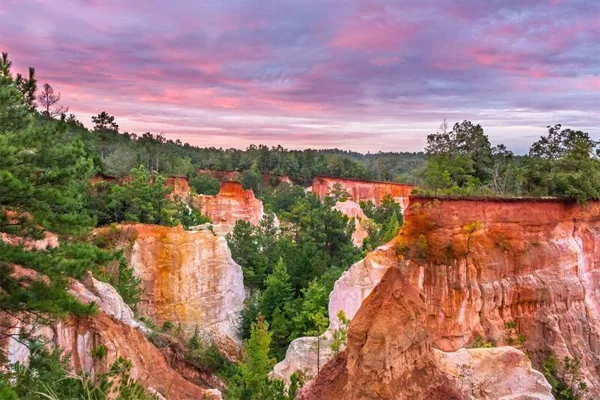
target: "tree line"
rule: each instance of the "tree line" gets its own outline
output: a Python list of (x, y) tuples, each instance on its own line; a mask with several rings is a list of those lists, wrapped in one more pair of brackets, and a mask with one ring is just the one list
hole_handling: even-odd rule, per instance
[(469, 121), (454, 124), (451, 130), (445, 122), (437, 133), (428, 136), (426, 150), (427, 162), (422, 171), (418, 173), (421, 193), (440, 196), (450, 195), (467, 196), (551, 196), (584, 203), (590, 200), (600, 200), (600, 142), (593, 140), (588, 133), (563, 127), (559, 125), (548, 126), (548, 133), (533, 144), (526, 156), (517, 156), (502, 144), (492, 147), (489, 140), (482, 127)]

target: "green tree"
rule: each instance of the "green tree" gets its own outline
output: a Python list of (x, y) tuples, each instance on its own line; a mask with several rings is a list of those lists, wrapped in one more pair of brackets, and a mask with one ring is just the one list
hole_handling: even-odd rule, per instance
[(303, 297), (300, 310), (294, 318), (294, 337), (307, 336), (317, 336), (322, 334), (327, 325), (327, 305), (329, 297), (329, 293), (326, 289), (324, 285), (315, 280), (307, 288), (303, 290)]
[(195, 174), (189, 181), (190, 187), (194, 189), (198, 194), (213, 195), (218, 194), (220, 188), (220, 184), (219, 180), (215, 178), (208, 175), (199, 175)]
[(493, 155), (490, 143), (481, 126), (465, 120), (461, 123), (456, 123), (449, 132), (445, 121), (437, 133), (428, 135), (427, 140), (426, 153), (428, 157), (427, 165), (425, 169), (425, 183), (427, 189), (449, 189), (454, 188), (472, 190), (490, 181), (493, 164)]
[(350, 320), (346, 318), (346, 316), (343, 310), (340, 310), (337, 315), (339, 322), (339, 327), (333, 331), (332, 336), (332, 341), (330, 345), (331, 350), (332, 350), (336, 356), (341, 350), (343, 346), (345, 346), (346, 342), (348, 329), (350, 324)]
[(528, 158), (525, 165), (528, 190), (535, 194), (564, 197), (576, 200), (584, 204), (587, 200), (600, 198), (600, 162), (598, 158), (600, 149), (600, 144), (590, 138), (588, 133), (567, 129), (562, 129), (561, 125), (548, 126), (548, 135), (542, 138), (531, 146)]
[(243, 172), (240, 177), (240, 181), (245, 189), (252, 189), (254, 193), (259, 198), (262, 194), (264, 183), (263, 176), (258, 167), (256, 163), (254, 163), (251, 169)]
[(115, 117), (110, 115), (104, 111), (103, 111), (96, 116), (92, 116), (92, 121), (94, 124), (94, 130), (98, 132), (101, 131), (108, 131), (119, 132), (119, 127), (115, 121)]
[(293, 299), (293, 289), (290, 281), (290, 277), (288, 273), (284, 262), (282, 258), (279, 259), (271, 274), (266, 279), (265, 290), (262, 292), (260, 302), (260, 310), (267, 320), (271, 320), (273, 313), (276, 308), (280, 308), (290, 303)]
[(271, 341), (271, 334), (268, 329), (269, 325), (259, 313), (259, 315), (256, 322), (252, 325), (250, 338), (244, 342), (244, 348), (242, 360), (239, 367), (240, 371), (245, 387), (254, 393), (259, 393), (266, 384), (269, 373), (275, 363), (274, 359), (269, 357), (269, 353)]
[[(0, 60), (0, 134), (18, 131), (25, 128), (30, 123), (31, 119), (29, 112), (29, 108), (11, 74), (11, 69), (12, 63), (8, 58), (8, 53), (2, 53)], [(4, 148), (6, 144), (0, 142), (0, 149)]]
[(383, 235), (382, 237), (383, 243), (387, 243), (398, 235), (400, 228), (400, 223), (397, 216), (395, 212), (394, 212), (387, 223), (383, 229)]

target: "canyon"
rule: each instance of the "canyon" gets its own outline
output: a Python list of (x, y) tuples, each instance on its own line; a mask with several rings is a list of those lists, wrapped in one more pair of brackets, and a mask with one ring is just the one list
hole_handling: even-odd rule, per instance
[[(600, 237), (600, 202), (581, 205), (550, 199), (525, 199), (431, 198), (424, 196), (409, 196), (410, 186), (375, 182), (370, 189), (362, 181), (316, 177), (312, 192), (323, 197), (338, 183), (353, 196), (350, 201), (338, 202), (334, 207), (355, 221), (354, 244), (358, 246), (367, 233), (361, 230), (360, 220), (367, 219), (357, 202), (370, 200), (377, 204), (389, 193), (404, 207), (404, 224), (397, 238), (369, 253), (340, 276), (329, 297), (329, 327), (320, 339), (305, 336), (292, 341), (283, 360), (275, 366), (271, 376), (289, 383), (291, 374), (302, 369), (311, 380), (303, 390), (299, 399), (461, 399), (470, 396), (483, 399), (507, 398), (551, 399), (550, 387), (544, 376), (535, 370), (550, 354), (580, 360), (582, 373), (593, 397), (600, 394)], [(239, 320), (246, 296), (241, 267), (232, 259), (225, 237), (240, 219), (258, 225), (263, 215), (262, 202), (238, 182), (222, 181), (219, 194), (212, 196), (192, 196), (184, 179), (169, 180), (179, 198), (184, 199), (210, 219), (215, 233), (207, 225), (188, 230), (182, 228), (139, 224), (123, 224), (95, 231), (98, 235), (110, 228), (118, 231), (118, 241), (136, 275), (141, 279), (142, 297), (137, 313), (159, 327), (166, 322), (181, 326), (187, 337), (197, 330), (231, 355), (240, 349)], [(203, 380), (186, 379), (145, 336), (147, 328), (137, 320), (113, 288), (91, 277), (71, 283), (71, 292), (83, 302), (96, 301), (102, 312), (88, 319), (71, 318), (42, 330), (50, 342), (71, 353), (75, 370), (94, 374), (122, 355), (133, 362), (132, 374), (147, 388), (169, 399), (220, 398), (220, 392), (208, 389)], [(337, 315), (340, 310), (351, 320), (345, 350), (336, 355), (330, 348), (333, 334), (341, 326)], [(3, 242), (35, 249), (57, 246), (55, 234), (28, 243), (4, 233)], [(0, 343), (7, 350), (11, 361), (27, 359), (27, 350), (15, 342)], [(92, 350), (100, 344), (108, 346), (109, 356), (101, 363), (91, 357)], [(470, 349), (476, 340), (493, 344), (493, 348)], [(315, 349), (318, 342), (321, 346), (318, 359)]]
[(340, 327), (340, 322), (337, 316), (339, 311), (343, 311), (346, 317), (352, 320), (364, 301), (378, 284), (387, 270), (398, 265), (394, 241), (371, 252), (362, 260), (354, 264), (335, 282), (333, 290), (330, 295), (328, 308), (330, 324), (320, 343), (319, 358), (316, 350), (318, 341), (316, 337), (303, 337), (293, 340), (288, 348), (284, 360), (275, 365), (272, 376), (288, 383), (291, 375), (298, 370), (304, 371), (307, 376), (312, 377), (317, 375), (318, 366), (323, 366), (334, 356), (330, 346), (332, 339), (332, 332)]

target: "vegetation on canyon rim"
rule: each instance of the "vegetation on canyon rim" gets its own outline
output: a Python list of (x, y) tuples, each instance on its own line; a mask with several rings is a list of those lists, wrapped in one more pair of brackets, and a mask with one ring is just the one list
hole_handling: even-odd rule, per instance
[[(187, 357), (222, 375), (229, 385), (229, 399), (292, 399), (303, 378), (295, 375), (290, 389), (267, 376), (276, 360), (281, 359), (290, 341), (302, 335), (319, 335), (328, 325), (327, 303), (333, 284), (340, 274), (368, 251), (396, 236), (403, 222), (400, 207), (389, 197), (378, 206), (368, 202), (360, 205), (372, 222), (363, 249), (356, 249), (350, 240), (354, 226), (334, 205), (348, 196), (337, 189), (324, 201), (294, 185), (265, 186), (262, 172), (278, 176), (289, 175), (295, 183), (307, 184), (315, 174), (363, 179), (394, 180), (419, 184), (421, 194), (440, 196), (452, 195), (513, 196), (558, 196), (582, 202), (600, 198), (600, 168), (597, 143), (584, 132), (550, 126), (548, 135), (532, 145), (528, 156), (516, 156), (501, 145), (492, 148), (481, 126), (466, 121), (429, 136), (425, 153), (382, 153), (365, 155), (337, 150), (292, 151), (279, 147), (252, 146), (245, 150), (203, 149), (166, 139), (162, 135), (121, 133), (114, 117), (104, 112), (93, 118), (94, 130), (88, 130), (65, 108), (57, 106), (59, 98), (47, 84), (37, 99), (35, 73), (31, 68), (27, 77), (13, 74), (7, 55), (3, 53), (0, 70), (0, 232), (16, 237), (39, 239), (47, 232), (59, 234), (60, 246), (45, 250), (30, 250), (0, 242), (0, 310), (25, 321), (46, 324), (69, 315), (88, 316), (97, 312), (96, 307), (80, 304), (67, 290), (69, 278), (81, 279), (90, 270), (96, 278), (111, 283), (133, 308), (140, 298), (139, 282), (108, 236), (89, 237), (92, 228), (126, 221), (188, 227), (208, 221), (199, 213), (170, 198), (165, 175), (186, 175), (195, 192), (214, 195), (220, 186), (217, 179), (196, 173), (199, 168), (241, 170), (240, 182), (262, 197), (267, 215), (257, 227), (241, 220), (227, 239), (234, 259), (243, 267), (245, 285), (251, 291), (243, 316), (244, 355), (239, 365), (232, 365), (209, 343), (191, 339), (187, 343)], [(56, 351), (49, 351), (25, 331), (19, 339), (30, 344), (33, 353), (28, 367), (20, 365), (0, 376), (0, 395), (4, 398), (106, 398), (109, 390), (119, 390), (123, 399), (151, 398), (130, 378), (128, 361), (122, 359), (94, 380), (69, 374), (67, 360)], [(550, 361), (543, 371), (559, 393), (579, 386), (577, 360)], [(12, 265), (27, 267), (49, 278), (47, 282), (13, 277)], [(114, 177), (129, 177), (121, 184), (107, 181), (91, 186), (90, 179), (98, 171)], [(414, 257), (427, 257), (427, 243), (415, 243)], [(339, 351), (344, 334), (340, 332), (335, 352)], [(167, 335), (176, 329), (167, 326), (161, 330)], [(275, 214), (280, 219), (280, 228), (275, 227)], [(110, 386), (114, 381), (121, 382), (117, 389)]]

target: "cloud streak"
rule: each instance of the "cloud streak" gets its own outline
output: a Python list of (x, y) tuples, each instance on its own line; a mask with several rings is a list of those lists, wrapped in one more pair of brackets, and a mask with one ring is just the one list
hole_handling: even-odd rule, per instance
[(0, 3), (0, 47), (9, 53), (18, 71), (34, 65), (40, 81), (50, 83), (63, 94), (63, 101), (87, 124), (90, 116), (104, 110), (116, 116), (121, 128), (136, 132), (155, 131), (201, 146), (243, 147), (251, 143), (280, 144), (294, 148), (317, 147), (339, 147), (364, 151), (422, 149), (426, 134), (435, 131), (441, 120), (471, 119), (482, 124), (494, 142), (506, 141), (515, 151), (523, 152), (548, 124), (561, 123), (586, 130), (598, 139), (600, 122), (600, 3), (594, 0), (499, 0), (494, 2), (427, 0), (382, 1), (376, 0), (324, 0), (253, 2), (245, 0), (157, 2), (104, 0), (21, 0)]

